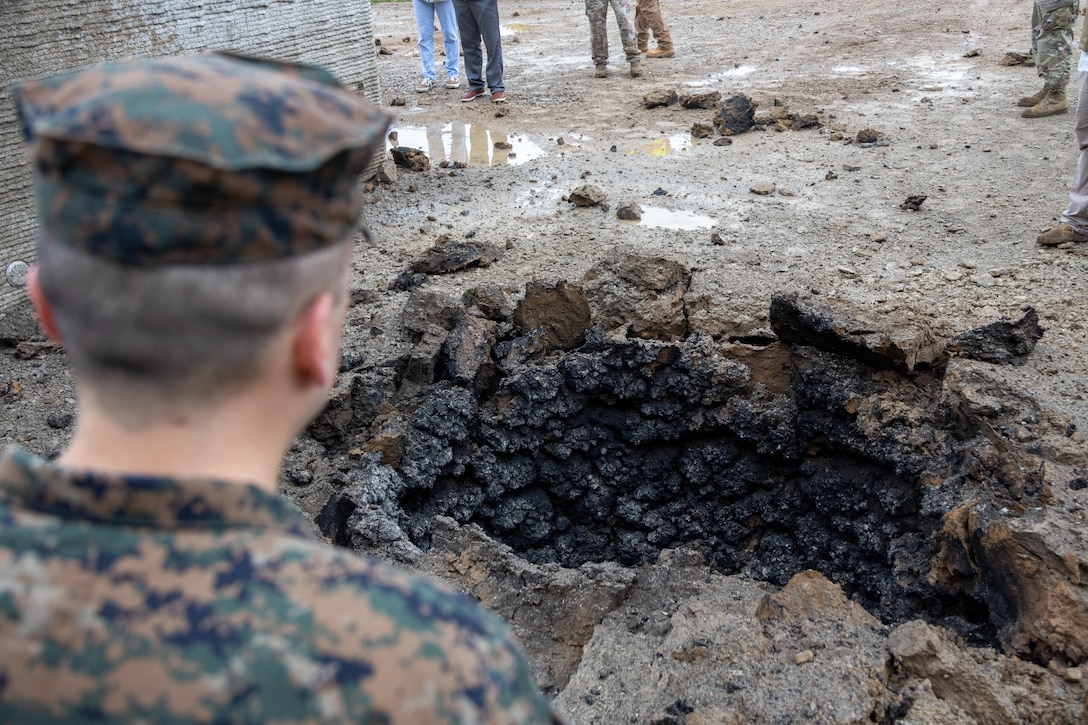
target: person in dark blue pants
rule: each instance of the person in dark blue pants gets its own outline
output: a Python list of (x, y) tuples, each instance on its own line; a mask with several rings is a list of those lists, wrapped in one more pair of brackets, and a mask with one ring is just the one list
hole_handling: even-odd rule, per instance
[(486, 86), (490, 90), (492, 102), (502, 102), (506, 100), (503, 81), (503, 65), (497, 0), (453, 0), (456, 13), (469, 88), (461, 97), (461, 102), (469, 102), (485, 94), (485, 83), (481, 37), (487, 53)]

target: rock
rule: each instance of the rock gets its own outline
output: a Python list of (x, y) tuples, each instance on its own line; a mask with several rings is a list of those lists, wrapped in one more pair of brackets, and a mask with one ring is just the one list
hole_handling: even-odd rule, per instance
[(755, 105), (749, 97), (743, 94), (737, 94), (724, 101), (713, 121), (719, 133), (725, 136), (743, 133), (754, 127)]
[(900, 206), (901, 209), (913, 211), (918, 211), (927, 197), (926, 195), (909, 195), (906, 199)]
[(409, 147), (401, 146), (391, 148), (390, 152), (396, 165), (417, 172), (424, 172), (430, 169), (430, 161), (426, 154), (421, 150)]
[(496, 543), (474, 525), (460, 526), (450, 518), (437, 518), (432, 530), (429, 572), (468, 592), (484, 606), (510, 624), (530, 656), (537, 685), (546, 691), (554, 692), (565, 687), (581, 662), (583, 649), (593, 635), (597, 624), (623, 601), (635, 580), (635, 572), (612, 564), (591, 564), (575, 569), (560, 569), (530, 564), (503, 545)]
[(684, 296), (692, 273), (679, 263), (660, 257), (647, 257), (635, 254), (621, 254), (598, 264), (583, 276), (582, 284), (592, 309), (593, 323), (600, 325), (607, 331), (621, 331), (625, 335), (646, 339), (677, 340), (686, 337), (688, 329), (684, 308)]
[(496, 322), (468, 315), (460, 315), (457, 323), (444, 342), (440, 354), (446, 378), (471, 389), (477, 394), (485, 392), (496, 377), (491, 352), (496, 340)]
[(406, 100), (404, 97), (396, 96), (391, 100), (390, 105), (396, 107), (402, 107), (406, 105)]
[(506, 292), (500, 287), (496, 285), (490, 285), (481, 287), (473, 287), (466, 291), (462, 297), (463, 304), (468, 308), (477, 308), (486, 318), (499, 322), (505, 322), (511, 319), (513, 307)]
[(474, 267), (487, 267), (502, 257), (502, 250), (495, 246), (484, 242), (467, 242), (441, 244), (430, 248), (412, 263), (411, 269), (413, 273), (434, 274), (446, 274)]
[[(839, 620), (838, 615), (851, 607), (844, 595), (834, 606), (812, 605), (802, 614), (784, 609), (778, 619), (760, 620), (751, 616), (768, 594), (761, 586), (743, 578), (705, 574), (695, 553), (684, 549), (664, 552), (657, 563), (640, 568), (621, 606), (606, 615), (584, 648), (580, 667), (554, 702), (572, 721), (611, 723), (644, 722), (645, 713), (659, 713), (652, 723), (754, 723), (817, 722), (839, 723), (870, 722), (870, 714), (883, 711), (882, 677), (885, 654), (879, 623), (856, 628)], [(789, 648), (790, 631), (805, 631), (809, 657), (818, 650), (818, 665), (796, 666), (808, 656)], [(599, 693), (591, 706), (577, 696), (595, 688)], [(668, 627), (654, 627), (656, 616), (666, 617)]]
[(1023, 65), (1034, 66), (1034, 61), (1032, 55), (1013, 52), (1006, 52), (999, 62), (1000, 65), (1007, 66)]
[(642, 208), (637, 202), (628, 202), (618, 205), (616, 215), (618, 219), (630, 221), (640, 221), (642, 216)]
[(760, 182), (750, 186), (750, 192), (757, 195), (766, 196), (774, 194), (777, 188), (775, 184), (768, 182)]
[(1016, 725), (1027, 722), (1077, 722), (1079, 705), (1074, 698), (1035, 700), (1027, 691), (1037, 688), (1055, 693), (1062, 691), (1059, 677), (1036, 665), (985, 650), (964, 651), (956, 645), (952, 633), (918, 620), (898, 626), (888, 637), (888, 650), (911, 682), (930, 681), (934, 695), (980, 723), (992, 723), (996, 725)]
[(668, 89), (654, 90), (643, 97), (644, 106), (648, 109), (670, 106), (678, 102), (678, 95), (674, 90)]
[(877, 143), (885, 139), (880, 131), (869, 127), (865, 127), (857, 132), (855, 139), (857, 144), (864, 144)]
[(687, 109), (712, 109), (721, 99), (721, 93), (717, 91), (679, 95), (678, 99), (681, 106)]
[(812, 346), (852, 358), (879, 368), (909, 371), (942, 366), (945, 360), (944, 347), (926, 327), (919, 325), (911, 327), (894, 325), (888, 318), (870, 319), (859, 310), (829, 309), (811, 298), (804, 298), (794, 295), (773, 295), (770, 310), (771, 329), (785, 342)]
[(711, 234), (710, 240), (713, 245), (720, 246), (725, 245), (726, 242), (720, 234), (716, 232)]
[(696, 122), (691, 129), (691, 134), (693, 138), (706, 138), (711, 137), (714, 133), (714, 129), (712, 125), (700, 122)]
[(399, 319), (402, 337), (407, 340), (418, 340), (431, 326), (436, 326), (446, 331), (452, 330), (462, 310), (456, 299), (443, 293), (417, 290), (412, 292), (405, 304)]
[(732, 139), (726, 136), (721, 136), (723, 137), (716, 138), (713, 143), (714, 146), (725, 146), (732, 145)]
[(570, 202), (579, 207), (589, 207), (598, 206), (604, 203), (607, 198), (607, 194), (601, 189), (595, 185), (589, 184), (585, 184), (576, 188), (570, 193), (568, 198)]
[(384, 158), (375, 176), (375, 180), (384, 184), (393, 184), (398, 180), (399, 174), (394, 160), (391, 156)]
[(1004, 318), (998, 321), (956, 336), (948, 347), (949, 352), (971, 359), (997, 364), (1010, 365), (1023, 365), (1039, 340), (1043, 335), (1044, 331), (1039, 324), (1038, 316), (1034, 309), (1029, 307), (1021, 319), (1014, 322)]
[(545, 329), (544, 347), (546, 352), (574, 349), (583, 343), (586, 331), (591, 325), (590, 310), (585, 293), (581, 288), (565, 282), (548, 285), (535, 281), (527, 284), (524, 297), (514, 311), (514, 323), (523, 333), (541, 326)]
[(428, 275), (420, 273), (414, 273), (408, 269), (396, 276), (391, 286), (392, 291), (411, 291), (420, 287), (428, 280)]

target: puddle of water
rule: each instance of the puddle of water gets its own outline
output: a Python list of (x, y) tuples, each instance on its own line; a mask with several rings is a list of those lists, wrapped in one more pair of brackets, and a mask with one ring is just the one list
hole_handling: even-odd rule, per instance
[(685, 84), (690, 87), (699, 87), (711, 85), (722, 79), (748, 76), (756, 71), (756, 66), (746, 65), (738, 65), (733, 68), (717, 73), (712, 74), (701, 80), (695, 81), (690, 81)]
[(696, 230), (713, 228), (717, 224), (717, 220), (712, 217), (684, 210), (672, 210), (661, 207), (640, 205), (642, 209), (642, 216), (641, 221), (625, 222), (631, 225), (640, 225), (649, 227), (676, 230)]
[(690, 133), (681, 133), (658, 139), (641, 146), (640, 150), (634, 150), (629, 153), (636, 154), (642, 152), (651, 156), (662, 157), (667, 157), (674, 153), (686, 151), (694, 145)]
[(832, 68), (831, 67), (831, 72), (836, 74), (851, 75), (857, 75), (865, 72), (865, 68), (854, 66), (837, 66)]
[[(442, 127), (402, 126), (391, 128), (397, 133), (399, 145), (419, 149), (427, 154), (433, 165), (445, 160), (473, 166), (518, 165), (548, 155), (541, 147), (524, 136), (489, 130), (480, 125), (455, 121)], [(509, 144), (510, 148), (496, 148), (496, 143), (502, 145)], [(387, 141), (387, 149), (393, 145)]]
[(503, 37), (527, 31), (533, 28), (532, 25), (521, 23), (500, 24), (500, 36)]

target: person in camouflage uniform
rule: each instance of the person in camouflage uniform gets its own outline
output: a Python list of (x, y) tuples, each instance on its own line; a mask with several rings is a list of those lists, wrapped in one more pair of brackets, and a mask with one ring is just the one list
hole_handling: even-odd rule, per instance
[(1018, 105), (1025, 108), (1021, 115), (1026, 118), (1039, 118), (1067, 112), (1068, 107), (1065, 91), (1069, 79), (1071, 59), (1073, 51), (1073, 25), (1078, 12), (1078, 0), (1034, 0), (1032, 20), (1032, 49), (1038, 73), (1044, 80), (1043, 88), (1035, 94), (1019, 99)]
[(1037, 244), (1048, 247), (1067, 245), (1088, 245), (1088, 16), (1082, 22), (1078, 68), (1078, 93), (1074, 121), (1074, 131), (1080, 153), (1074, 176), (1069, 191), (1067, 208), (1060, 216), (1059, 224), (1036, 237)]
[(324, 69), (224, 55), (198, 55), (98, 66), (82, 72), (24, 84), (13, 91), (33, 162), (41, 235), (28, 288), (45, 330), (65, 344), (78, 389), (77, 421), (71, 442), (53, 463), (16, 448), (0, 457), (0, 723), (195, 723), (550, 723), (554, 718), (508, 628), (469, 599), (404, 571), (333, 548), (312, 535), (312, 525), (276, 491), (279, 465), (294, 436), (323, 405), (336, 372), (361, 195), (357, 178), (383, 140), (388, 117), (341, 87)]
[(637, 45), (637, 36), (631, 20), (628, 0), (585, 0), (586, 12), (589, 20), (591, 33), (592, 59), (596, 70), (595, 75), (599, 78), (608, 77), (607, 65), (609, 56), (606, 24), (608, 7), (611, 5), (619, 28), (621, 41), (629, 65), (631, 77), (641, 77), (641, 55)]

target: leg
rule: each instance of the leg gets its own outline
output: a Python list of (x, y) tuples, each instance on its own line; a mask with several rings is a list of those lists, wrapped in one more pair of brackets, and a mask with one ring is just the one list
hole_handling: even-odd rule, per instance
[(482, 90), (485, 85), (483, 77), (483, 56), (480, 32), (470, 0), (447, 0), (454, 3), (459, 34), (464, 56), (465, 73), (468, 79), (470, 90)]
[(647, 12), (647, 8), (653, 0), (637, 0), (634, 17), (634, 23), (636, 32), (638, 49), (643, 53), (647, 51), (651, 27), (649, 18)]
[(458, 77), (459, 54), (458, 29), (456, 14), (452, 0), (444, 2), (434, 3), (435, 12), (441, 25), (446, 56), (445, 67), (447, 78)]
[(663, 53), (673, 53), (674, 49), (670, 33), (668, 27), (663, 18), (660, 8), (660, 0), (640, 0), (640, 5), (645, 1), (647, 8), (646, 17), (656, 42), (657, 50)]
[(1079, 71), (1078, 76), (1078, 101), (1075, 116), (1075, 134), (1080, 153), (1074, 178), (1070, 190), (1068, 207), (1061, 217), (1062, 221), (1081, 234), (1088, 235), (1088, 71)]
[(637, 46), (636, 32), (630, 18), (630, 8), (628, 0), (610, 0), (615, 14), (620, 33), (621, 41), (628, 62), (633, 63), (640, 60), (641, 56)]
[(591, 55), (594, 65), (598, 67), (606, 66), (608, 59), (608, 45), (606, 24), (607, 6), (608, 0), (586, 0), (586, 13), (590, 24), (591, 42)]
[(1036, 65), (1049, 91), (1063, 93), (1068, 82), (1073, 46), (1073, 26), (1078, 10), (1078, 0), (1046, 0), (1035, 4), (1040, 10), (1041, 20), (1039, 34), (1036, 44)]
[(1031, 26), (1031, 40), (1030, 49), (1038, 71), (1038, 67), (1039, 55), (1037, 45), (1041, 30), (1042, 16), (1040, 5), (1046, 0), (1033, 0), (1033, 8)]
[(482, 0), (478, 20), (480, 30), (487, 53), (486, 80), (491, 93), (504, 91), (503, 76), (503, 62), (501, 44), (500, 24), (497, 0)]
[(434, 60), (434, 5), (424, 0), (413, 0), (413, 4), (417, 27), (421, 69), (423, 77), (433, 83), (436, 79)]

